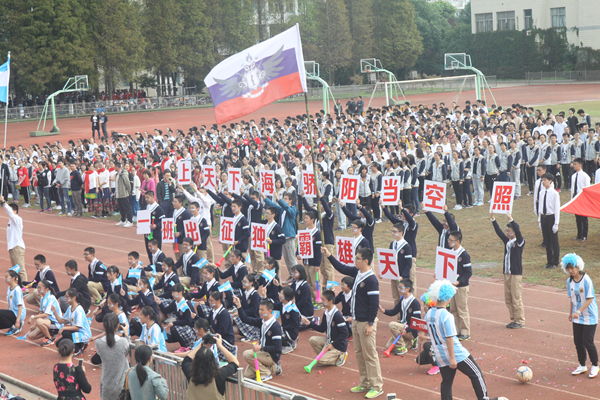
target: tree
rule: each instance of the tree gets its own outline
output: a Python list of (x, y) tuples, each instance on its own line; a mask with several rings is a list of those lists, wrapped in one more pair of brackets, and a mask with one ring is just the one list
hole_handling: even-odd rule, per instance
[(105, 0), (97, 6), (93, 15), (94, 29), (93, 33), (96, 52), (97, 65), (103, 72), (107, 93), (113, 93), (115, 82), (125, 79), (131, 81), (135, 73), (139, 71), (142, 65), (142, 60), (144, 44), (144, 39), (141, 28), (140, 11), (136, 4), (126, 0)]
[(179, 41), (179, 66), (183, 69), (185, 85), (189, 87), (195, 86), (199, 89), (203, 87), (203, 78), (214, 64), (214, 57), (212, 53), (213, 39), (213, 33), (211, 27), (211, 19), (205, 14), (207, 13), (205, 0), (180, 0), (181, 9), (182, 13), (180, 19), (183, 24)]
[(422, 42), (424, 50), (418, 59), (415, 65), (419, 71), (429, 74), (440, 74), (443, 69), (443, 53), (442, 42), (446, 33), (451, 27), (447, 19), (453, 17), (456, 11), (455, 7), (444, 1), (438, 1), (431, 3), (425, 0), (410, 0), (415, 9), (415, 22), (422, 38)]
[(360, 60), (366, 58), (372, 58), (374, 54), (373, 25), (373, 13), (371, 0), (345, 0), (346, 6), (348, 11), (349, 27), (353, 43), (352, 50), (352, 71), (355, 75), (358, 71)]
[(373, 4), (374, 26), (374, 36), (376, 53), (376, 57), (381, 60), (383, 67), (394, 72), (399, 76), (401, 71), (413, 67), (417, 59), (423, 50), (422, 39), (415, 23), (415, 13), (414, 8), (409, 0), (372, 0)]
[(254, 18), (251, 0), (211, 0), (208, 10), (208, 14), (212, 21), (212, 30), (214, 34), (213, 47), (213, 54), (218, 55), (221, 59), (234, 54), (257, 43), (258, 38), (256, 26), (254, 24)]
[(329, 76), (329, 85), (335, 84), (335, 73), (336, 69), (345, 67), (349, 65), (351, 61), (353, 44), (349, 26), (347, 10), (343, 0), (316, 0), (314, 17), (316, 17), (316, 25), (318, 34), (315, 52), (316, 60), (327, 72)]

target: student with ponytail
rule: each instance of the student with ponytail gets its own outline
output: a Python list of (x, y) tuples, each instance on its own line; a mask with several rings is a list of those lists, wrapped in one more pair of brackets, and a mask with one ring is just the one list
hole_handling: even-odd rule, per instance
[(5, 329), (9, 329), (4, 335), (9, 336), (19, 333), (22, 329), (22, 325), (26, 315), (26, 311), (21, 288), (22, 286), (20, 275), (13, 270), (8, 270), (5, 275), (5, 278), (8, 285), (7, 292), (7, 301), (9, 308), (6, 310), (0, 310), (0, 330)]
[(166, 381), (161, 375), (153, 371), (150, 366), (152, 362), (152, 350), (149, 346), (141, 345), (135, 349), (135, 356), (136, 366), (130, 370), (127, 376), (130, 393), (132, 400), (154, 400), (157, 398), (160, 400), (166, 400), (168, 396), (168, 389)]
[(100, 397), (103, 399), (117, 399), (125, 382), (125, 378), (129, 365), (127, 357), (130, 350), (130, 342), (128, 336), (121, 337), (118, 332), (121, 326), (118, 317), (114, 314), (106, 314), (103, 320), (103, 324), (106, 335), (96, 340), (95, 343), (97, 354), (92, 357), (92, 363), (97, 364), (93, 361), (100, 361), (102, 364), (102, 369), (100, 385)]
[(38, 283), (36, 290), (40, 296), (40, 312), (36, 315), (32, 315), (28, 321), (28, 324), (33, 325), (27, 334), (28, 339), (35, 340), (44, 337), (45, 339), (40, 346), (48, 346), (54, 344), (54, 338), (62, 326), (57, 320), (52, 309), (52, 305), (57, 311), (59, 317), (62, 317), (59, 303), (55, 296), (53, 286), (49, 281), (44, 279)]
[[(108, 279), (110, 283), (107, 290), (107, 296), (100, 303), (94, 312), (96, 322), (102, 323), (104, 316), (112, 312), (109, 308), (107, 302), (108, 297), (114, 294), (119, 297), (121, 296), (121, 289), (127, 287), (123, 285), (121, 273), (119, 271), (118, 267), (113, 265), (108, 267), (106, 274)], [(126, 302), (123, 301), (119, 303), (121, 306), (125, 306), (125, 310), (129, 310)]]
[(165, 330), (169, 331), (167, 335), (166, 341), (170, 343), (178, 342), (181, 347), (175, 353), (187, 352), (192, 347), (197, 338), (192, 327), (193, 322), (192, 309), (188, 303), (185, 294), (185, 287), (181, 284), (177, 284), (172, 287), (171, 293), (174, 301), (165, 306), (160, 298), (156, 298), (158, 304), (162, 315), (166, 316), (171, 315), (175, 315), (176, 319), (165, 325)]
[(142, 329), (140, 339), (147, 345), (161, 352), (168, 352), (166, 346), (162, 329), (158, 323), (158, 316), (150, 306), (146, 306), (141, 309), (140, 321), (142, 324)]
[(63, 336), (56, 342), (56, 346), (60, 348), (60, 343), (65, 339), (71, 339), (76, 347), (75, 356), (81, 356), (86, 349), (91, 335), (90, 325), (87, 319), (86, 314), (81, 304), (82, 296), (76, 289), (71, 288), (66, 291), (65, 298), (69, 306), (61, 319), (58, 315), (58, 310), (55, 305), (51, 307), (58, 322), (65, 325), (59, 331), (57, 336)]
[[(159, 312), (159, 308), (154, 298), (154, 294), (150, 287), (148, 277), (140, 277), (136, 289), (139, 294), (131, 299), (128, 297), (123, 297), (127, 302), (129, 307), (138, 306), (140, 310), (146, 306), (150, 306), (158, 316)], [(142, 325), (140, 321), (140, 317), (133, 317), (130, 322), (129, 336), (140, 336), (142, 328)], [(121, 295), (124, 296), (125, 290), (121, 288)]]

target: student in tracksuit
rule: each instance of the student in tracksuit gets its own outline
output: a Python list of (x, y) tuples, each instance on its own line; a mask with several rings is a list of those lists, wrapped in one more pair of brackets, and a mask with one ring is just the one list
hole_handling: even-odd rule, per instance
[(464, 148), (461, 152), (461, 158), (463, 162), (464, 166), (464, 179), (462, 187), (463, 195), (463, 202), (462, 204), (463, 208), (472, 208), (473, 204), (472, 191), (471, 187), (472, 183), (473, 172), (472, 165), (471, 157), (469, 156), (469, 152)]
[(484, 189), (483, 185), (486, 174), (486, 159), (481, 154), (481, 150), (478, 146), (473, 149), (474, 153), (472, 160), (473, 176), (474, 202), (473, 204), (477, 206), (482, 206), (484, 198)]
[(399, 315), (399, 322), (394, 321), (390, 322), (389, 327), (391, 335), (385, 347), (386, 349), (390, 347), (396, 338), (400, 335), (402, 335), (400, 339), (396, 342), (396, 348), (395, 355), (403, 355), (410, 349), (416, 348), (417, 342), (418, 331), (410, 327), (412, 317), (421, 319), (421, 306), (419, 300), (413, 296), (412, 290), (413, 288), (412, 282), (408, 279), (404, 278), (398, 284), (398, 288), (402, 296), (402, 300), (392, 309), (385, 309), (380, 305), (378, 309), (386, 315), (391, 316)]
[(571, 186), (571, 180), (573, 156), (573, 148), (572, 144), (569, 140), (570, 137), (568, 133), (564, 133), (563, 136), (563, 142), (560, 146), (560, 149), (558, 153), (558, 161), (561, 166), (562, 172), (562, 176), (566, 190), (570, 190)]
[(526, 167), (526, 172), (529, 190), (528, 196), (529, 195), (533, 194), (536, 168), (539, 163), (539, 150), (538, 146), (534, 143), (534, 139), (530, 136), (527, 141), (528, 145), (524, 148), (523, 155), (523, 161)]
[(431, 164), (429, 171), (429, 176), (432, 181), (441, 182), (446, 181), (447, 177), (447, 167), (442, 158), (441, 154), (437, 151), (434, 155), (434, 160)]
[(464, 162), (460, 159), (458, 151), (454, 150), (452, 153), (452, 159), (450, 162), (450, 179), (451, 179), (455, 195), (456, 203), (454, 209), (458, 210), (462, 209), (463, 197), (464, 170)]
[(263, 197), (267, 206), (275, 208), (279, 214), (279, 224), (283, 230), (286, 240), (285, 244), (283, 246), (283, 255), (289, 275), (287, 282), (289, 284), (292, 280), (292, 268), (296, 265), (295, 250), (297, 229), (297, 225), (296, 221), (298, 213), (297, 209), (293, 204), (295, 197), (293, 193), (288, 193), (284, 194), (284, 199), (280, 199), (276, 191), (274, 197), (278, 203), (272, 201), (267, 198)]
[(290, 286), (286, 286), (279, 293), (279, 301), (274, 303), (274, 310), (278, 310), (281, 316), (282, 336), (282, 354), (288, 354), (296, 349), (297, 345), (301, 319), (300, 313), (294, 301), (295, 295), (294, 289)]
[(521, 198), (521, 162), (522, 160), (521, 153), (518, 149), (515, 140), (512, 140), (509, 145), (511, 146), (509, 151), (512, 156), (512, 164), (511, 168), (510, 181), (515, 183), (515, 199)]
[(360, 376), (360, 384), (349, 390), (354, 393), (367, 392), (365, 397), (369, 399), (374, 398), (383, 393), (383, 383), (376, 344), (377, 322), (377, 314), (379, 307), (379, 282), (371, 266), (373, 259), (373, 252), (369, 249), (360, 249), (355, 257), (355, 267), (344, 265), (331, 255), (327, 249), (323, 248), (323, 253), (330, 261), (337, 271), (355, 279), (352, 290), (351, 307), (353, 322), (352, 326), (357, 364)]
[(457, 370), (466, 375), (470, 380), (478, 400), (489, 400), (486, 383), (481, 370), (474, 359), (457, 338), (457, 329), (454, 322), (454, 317), (446, 309), (447, 305), (451, 302), (456, 290), (450, 282), (438, 280), (431, 285), (427, 294), (421, 299), (428, 302), (430, 307), (425, 317), (434, 354), (442, 376), (442, 382), (440, 386), (441, 400), (453, 400), (452, 389), (455, 376)]
[(238, 309), (239, 316), (242, 322), (261, 328), (260, 342), (249, 349), (244, 351), (243, 357), (247, 364), (244, 374), (245, 378), (250, 379), (256, 379), (255, 364), (255, 353), (257, 356), (261, 378), (263, 382), (271, 380), (274, 374), (280, 375), (283, 372), (280, 364), (280, 358), (282, 350), (282, 332), (281, 325), (277, 321), (273, 315), (273, 303), (268, 300), (262, 300), (259, 309), (260, 318), (254, 318), (247, 317), (243, 309)]
[(469, 279), (472, 274), (471, 261), (470, 256), (462, 246), (462, 233), (458, 231), (454, 231), (449, 233), (448, 243), (457, 255), (457, 271), (458, 277), (457, 282), (452, 283), (456, 288), (456, 294), (450, 302), (450, 311), (457, 321), (457, 326), (459, 334), (458, 339), (462, 341), (470, 339), (470, 317), (468, 307)]
[(509, 182), (510, 178), (513, 161), (513, 157), (507, 148), (507, 144), (504, 142), (500, 144), (501, 150), (499, 156), (500, 160), (499, 175), (498, 180), (501, 182)]
[[(498, 179), (499, 170), (500, 166), (500, 158), (495, 152), (495, 147), (491, 144), (488, 148), (488, 153), (486, 156), (486, 174), (485, 179), (486, 189), (490, 191), (490, 196), (492, 196), (494, 182)], [(491, 202), (492, 198), (487, 202)]]
[(303, 321), (304, 324), (308, 324), (310, 328), (318, 332), (326, 333), (327, 337), (319, 336), (313, 336), (309, 338), (309, 343), (316, 354), (319, 354), (326, 349), (325, 353), (321, 356), (316, 365), (321, 366), (332, 365), (343, 366), (347, 358), (347, 352), (348, 342), (347, 344), (348, 331), (347, 324), (344, 318), (335, 305), (335, 293), (330, 290), (326, 290), (323, 294), (323, 303), (325, 310), (320, 325), (318, 325), (305, 319)]
[(490, 216), (495, 232), (504, 244), (504, 254), (503, 263), (505, 303), (509, 311), (511, 321), (506, 327), (510, 329), (524, 328), (525, 324), (524, 308), (522, 297), (522, 276), (523, 272), (522, 263), (522, 255), (525, 243), (518, 224), (512, 219), (511, 214), (507, 214), (509, 222), (506, 227), (506, 231), (502, 232), (492, 212)]
[(560, 171), (559, 156), (561, 144), (557, 143), (557, 138), (556, 134), (550, 134), (550, 147), (551, 151), (550, 156), (550, 162), (546, 170), (546, 171), (554, 176), (554, 180), (553, 181), (556, 188), (560, 191), (562, 181), (562, 177), (558, 174)]

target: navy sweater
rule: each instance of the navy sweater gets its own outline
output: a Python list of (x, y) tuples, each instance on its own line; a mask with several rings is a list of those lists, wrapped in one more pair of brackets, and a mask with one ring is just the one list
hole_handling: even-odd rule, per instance
[(260, 318), (253, 318), (246, 315), (243, 309), (238, 309), (238, 314), (243, 323), (261, 328), (261, 337), (260, 341), (261, 351), (269, 352), (274, 362), (278, 363), (280, 359), (282, 348), (282, 331), (281, 326), (277, 320), (274, 320), (267, 330), (263, 332), (262, 326), (264, 321)]
[(403, 303), (404, 297), (399, 301), (393, 309), (386, 309), (383, 314), (390, 316), (394, 316), (401, 312), (400, 322), (406, 325), (406, 331), (412, 333), (415, 338), (418, 336), (418, 331), (414, 329), (410, 328), (411, 324), (411, 320), (413, 317), (421, 319), (421, 306), (419, 300), (412, 296), (412, 300), (407, 306), (403, 307)]
[(328, 343), (332, 343), (334, 348), (342, 352), (346, 352), (348, 345), (347, 341), (348, 333), (348, 327), (344, 318), (336, 308), (332, 317), (332, 322), (328, 321), (326, 313), (324, 313), (320, 325), (317, 325), (313, 322), (310, 323), (309, 327), (314, 330), (323, 333), (327, 333)]

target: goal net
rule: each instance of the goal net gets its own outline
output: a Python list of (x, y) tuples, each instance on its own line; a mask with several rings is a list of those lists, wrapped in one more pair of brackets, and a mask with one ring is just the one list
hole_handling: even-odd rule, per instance
[(468, 94), (464, 92), (476, 90), (477, 80), (477, 75), (465, 75), (460, 76), (426, 79), (410, 80), (387, 82), (378, 82), (374, 87), (373, 98), (380, 98), (376, 105), (382, 106), (381, 100), (385, 99), (385, 106), (404, 104), (406, 101), (414, 103), (416, 102), (429, 104), (434, 103), (444, 102), (448, 105), (454, 101), (463, 101), (469, 99), (474, 99), (473, 94)]

